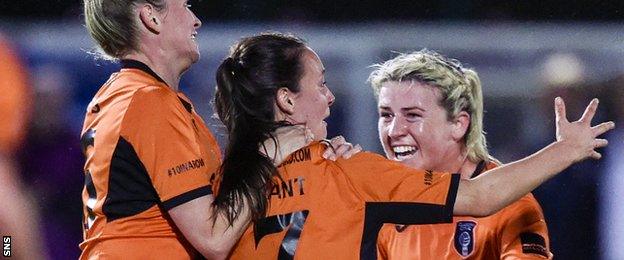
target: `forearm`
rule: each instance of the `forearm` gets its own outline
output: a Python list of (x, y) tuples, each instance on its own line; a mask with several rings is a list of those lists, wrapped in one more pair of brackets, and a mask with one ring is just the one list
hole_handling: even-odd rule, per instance
[(208, 259), (225, 259), (232, 248), (246, 229), (250, 221), (250, 214), (244, 210), (239, 216), (232, 226), (228, 225), (224, 216), (214, 216), (212, 207), (213, 195), (198, 198), (173, 208), (169, 212), (173, 220), (184, 236), (202, 255)]
[(574, 158), (571, 158), (566, 151), (568, 149), (564, 143), (560, 142), (555, 142), (530, 156), (525, 158), (488, 171), (476, 178), (468, 180), (462, 180), (459, 187), (454, 212), (455, 215), (487, 216), (494, 213), (517, 200), (560, 172), (569, 166), (574, 162)]
[[(247, 228), (250, 222), (251, 216), (248, 211), (247, 213), (241, 213), (237, 219), (233, 223), (231, 227), (224, 216), (216, 216), (217, 218), (212, 227), (212, 234), (206, 242), (205, 248), (209, 250), (207, 254), (201, 253), (209, 259), (226, 259), (232, 249)], [(247, 211), (244, 208), (243, 211)]]

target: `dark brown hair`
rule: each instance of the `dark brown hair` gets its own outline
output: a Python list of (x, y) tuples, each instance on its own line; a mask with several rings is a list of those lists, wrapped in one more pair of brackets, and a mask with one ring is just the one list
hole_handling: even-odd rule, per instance
[(271, 138), (275, 141), (273, 133), (277, 127), (290, 124), (286, 122), (275, 122), (274, 106), (278, 89), (285, 87), (294, 92), (299, 92), (299, 81), (302, 76), (301, 56), (307, 46), (302, 40), (293, 36), (275, 33), (264, 33), (259, 35), (243, 38), (231, 48), (230, 54), (219, 66), (216, 77), (217, 85), (215, 105), (218, 116), (227, 128), (229, 140), (225, 152), (224, 159), (219, 171), (221, 178), (218, 194), (214, 203), (217, 213), (225, 215), (230, 224), (236, 219), (246, 202), (254, 220), (265, 216), (268, 205), (268, 193), (273, 185), (273, 176), (277, 176), (277, 170), (271, 159), (259, 150), (264, 141)]

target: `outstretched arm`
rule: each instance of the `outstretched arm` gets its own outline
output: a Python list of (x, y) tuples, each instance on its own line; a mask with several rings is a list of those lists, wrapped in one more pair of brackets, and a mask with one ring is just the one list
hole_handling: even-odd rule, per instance
[(474, 179), (461, 181), (459, 186), (458, 193), (454, 209), (454, 215), (461, 215), (486, 216), (492, 214), (520, 198), (574, 163), (590, 158), (601, 159), (601, 154), (595, 151), (596, 148), (604, 147), (608, 144), (607, 140), (596, 138), (616, 126), (613, 122), (605, 122), (593, 127), (591, 125), (591, 121), (596, 111), (599, 102), (595, 98), (588, 106), (580, 120), (573, 122), (567, 121), (565, 105), (561, 98), (555, 98), (556, 126), (556, 141), (530, 156), (515, 162), (503, 165), (487, 172)]

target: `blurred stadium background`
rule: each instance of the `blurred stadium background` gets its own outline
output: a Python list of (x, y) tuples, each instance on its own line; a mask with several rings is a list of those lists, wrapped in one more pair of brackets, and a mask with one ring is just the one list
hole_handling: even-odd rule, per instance
[[(624, 1), (500, 1), (456, 0), (430, 1), (338, 1), (316, 0), (301, 1), (251, 0), (190, 2), (203, 23), (198, 37), (203, 58), (183, 77), (182, 89), (194, 102), (198, 111), (224, 142), (223, 131), (219, 122), (212, 115), (211, 99), (214, 93), (214, 71), (231, 44), (240, 37), (268, 30), (293, 33), (302, 37), (318, 52), (325, 64), (328, 84), (337, 98), (329, 122), (330, 134), (343, 133), (351, 142), (359, 143), (368, 150), (383, 152), (377, 141), (375, 100), (366, 81), (371, 65), (393, 57), (396, 53), (428, 48), (460, 60), (468, 67), (474, 67), (481, 76), (485, 98), (485, 125), (492, 153), (505, 162), (530, 154), (554, 139), (552, 102), (555, 96), (562, 96), (567, 104), (569, 117), (576, 120), (592, 97), (602, 98), (596, 121), (615, 120), (620, 123), (619, 129), (609, 134), (610, 147), (603, 151), (603, 160), (578, 164), (533, 191), (544, 210), (550, 233), (552, 250), (556, 259), (624, 259), (624, 225), (619, 216), (624, 214), (624, 77)], [(22, 143), (5, 157), (13, 159), (21, 189), (35, 200), (33, 208), (39, 212), (39, 226), (45, 255), (51, 259), (75, 259), (79, 254), (78, 243), (82, 240), (80, 194), (83, 184), (82, 163), (79, 136), (86, 106), (99, 87), (119, 65), (91, 56), (94, 45), (83, 26), (80, 1), (0, 0), (0, 32), (11, 45), (27, 72), (29, 98), (18, 106), (30, 107), (30, 116), (21, 117), (25, 124)], [(12, 89), (1, 89), (1, 96)], [(2, 206), (1, 211), (12, 211)]]

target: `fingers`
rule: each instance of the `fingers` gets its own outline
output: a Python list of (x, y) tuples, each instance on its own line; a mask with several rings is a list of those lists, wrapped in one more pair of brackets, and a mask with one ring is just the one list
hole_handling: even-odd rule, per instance
[[(335, 160), (336, 156), (336, 152), (333, 144), (328, 140), (327, 140), (323, 142), (327, 144), (327, 147), (322, 156), (324, 158), (330, 160)], [(332, 159), (333, 158), (335, 159)]]
[(605, 139), (595, 139), (593, 143), (594, 148), (599, 148), (606, 147), (608, 145), (608, 141)]
[(556, 97), (555, 100), (555, 110), (556, 122), (568, 122), (566, 112), (565, 104), (562, 98), (560, 97)]
[(602, 156), (601, 154), (595, 151), (593, 151), (591, 155), (589, 156), (593, 159), (597, 160), (601, 158)]
[(348, 151), (354, 148), (354, 146), (350, 143), (344, 143), (342, 144), (341, 144), (337, 147), (335, 153), (335, 157), (331, 159), (336, 161), (337, 157), (340, 157), (347, 158), (345, 157)]
[(349, 150), (345, 155), (344, 158), (347, 159), (348, 159), (354, 155), (362, 151), (363, 150), (361, 146), (358, 144), (354, 146), (353, 149)]
[(593, 127), (592, 126), (592, 131), (594, 135), (594, 136), (598, 136), (614, 128), (615, 127), (615, 123), (612, 121), (608, 121), (610, 122), (605, 122), (600, 124)]
[(594, 98), (586, 108), (582, 116), (579, 121), (589, 124), (592, 120), (596, 112), (597, 108), (599, 102), (597, 98)]
[(324, 152), (322, 156), (326, 159), (334, 161), (341, 157), (345, 159), (349, 159), (352, 156), (363, 150), (359, 144), (355, 146), (345, 140), (343, 136), (337, 136), (327, 141), (329, 146)]
[(339, 135), (337, 136), (336, 136), (330, 139), (331, 143), (334, 145), (338, 145), (346, 142), (345, 138), (343, 136)]

